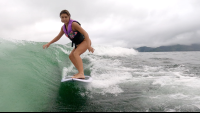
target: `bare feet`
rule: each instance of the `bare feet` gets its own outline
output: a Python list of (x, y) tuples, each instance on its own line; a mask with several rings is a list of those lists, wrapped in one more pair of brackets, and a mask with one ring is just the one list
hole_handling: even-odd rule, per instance
[(77, 73), (79, 74), (75, 74), (72, 78), (79, 79), (85, 79), (85, 77), (83, 73)]
[(74, 74), (72, 77), (72, 78), (76, 76), (78, 74)]

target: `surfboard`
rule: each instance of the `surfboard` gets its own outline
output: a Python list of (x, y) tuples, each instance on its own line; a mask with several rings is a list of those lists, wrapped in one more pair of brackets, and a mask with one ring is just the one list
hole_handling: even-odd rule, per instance
[(73, 76), (67, 76), (60, 81), (62, 82), (75, 81), (82, 82), (86, 82), (87, 83), (92, 82), (92, 77), (88, 76), (85, 75), (85, 79), (80, 79), (70, 78)]

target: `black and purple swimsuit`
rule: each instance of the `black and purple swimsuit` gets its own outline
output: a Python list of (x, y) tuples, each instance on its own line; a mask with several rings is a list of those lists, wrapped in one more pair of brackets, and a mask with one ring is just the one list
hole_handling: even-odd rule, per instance
[(74, 20), (71, 20), (70, 18), (69, 23), (67, 28), (66, 30), (66, 26), (64, 23), (63, 28), (63, 30), (65, 34), (72, 42), (72, 46), (73, 48), (73, 43), (75, 43), (75, 48), (77, 48), (76, 44), (77, 45), (80, 44), (84, 39), (85, 38), (83, 34), (82, 34), (78, 31), (73, 31), (72, 28), (72, 23), (75, 22), (77, 22), (80, 26), (81, 24), (80, 23)]

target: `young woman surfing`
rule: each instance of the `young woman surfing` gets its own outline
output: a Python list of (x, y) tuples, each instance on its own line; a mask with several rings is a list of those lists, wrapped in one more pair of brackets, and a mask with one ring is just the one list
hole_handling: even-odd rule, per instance
[(83, 63), (81, 58), (80, 55), (84, 53), (87, 49), (91, 52), (93, 53), (94, 52), (94, 48), (91, 47), (91, 41), (88, 34), (80, 25), (80, 23), (74, 20), (70, 19), (71, 15), (70, 15), (69, 11), (65, 10), (62, 10), (60, 13), (61, 22), (65, 23), (64, 24), (61, 28), (60, 33), (50, 42), (44, 45), (43, 44), (43, 49), (48, 48), (50, 45), (51, 44), (59, 40), (63, 35), (64, 33), (72, 42), (72, 48), (74, 43), (75, 45), (75, 47), (71, 52), (69, 56), (69, 58), (76, 68), (77, 68), (78, 72), (78, 73), (73, 76), (72, 78), (80, 79), (84, 79), (85, 78), (84, 74)]

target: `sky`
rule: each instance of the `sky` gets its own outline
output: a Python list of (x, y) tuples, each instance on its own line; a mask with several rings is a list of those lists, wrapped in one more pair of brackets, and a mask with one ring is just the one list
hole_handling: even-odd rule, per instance
[[(101, 45), (105, 46), (110, 45), (112, 46), (134, 48), (143, 46), (156, 47), (166, 45), (183, 44), (187, 45), (195, 43), (200, 43), (200, 0), (0, 0), (0, 38), (32, 41), (39, 42), (49, 42), (57, 36), (63, 25), (59, 15), (61, 11), (65, 9), (69, 11), (73, 20), (76, 20), (81, 23), (82, 28), (88, 33), (93, 45)], [(64, 44), (70, 43), (70, 41), (67, 37), (63, 35), (60, 40), (55, 43)]]

